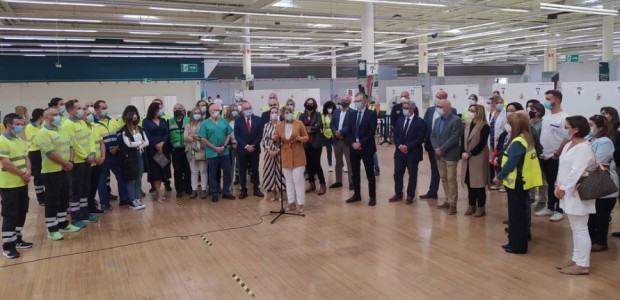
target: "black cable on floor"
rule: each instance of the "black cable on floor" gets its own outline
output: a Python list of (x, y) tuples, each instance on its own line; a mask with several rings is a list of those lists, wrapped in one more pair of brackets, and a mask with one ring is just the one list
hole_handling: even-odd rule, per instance
[(199, 236), (205, 234), (234, 230), (247, 228), (257, 226), (264, 222), (263, 218), (271, 214), (259, 215), (260, 221), (255, 223), (241, 226), (218, 229), (194, 234), (184, 235), (178, 235), (161, 237), (157, 238), (120, 245), (84, 251), (53, 256), (36, 259), (17, 263), (0, 266), (0, 269), (33, 263), (41, 261), (71, 256), (91, 253), (109, 250), (131, 246), (141, 244), (162, 240), (175, 238), (179, 238), (185, 240), (190, 237)]

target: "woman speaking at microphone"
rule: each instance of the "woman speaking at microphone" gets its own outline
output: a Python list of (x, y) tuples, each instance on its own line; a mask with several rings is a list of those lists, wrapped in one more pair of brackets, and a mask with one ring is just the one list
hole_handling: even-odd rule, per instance
[(272, 138), (275, 143), (280, 142), (280, 149), (282, 169), (285, 180), (289, 211), (293, 209), (293, 205), (297, 200), (298, 208), (298, 213), (303, 213), (304, 209), (305, 193), (305, 186), (304, 173), (306, 162), (305, 150), (303, 144), (307, 142), (309, 138), (306, 130), (302, 122), (293, 118), (294, 114), (293, 108), (288, 107), (284, 107), (284, 116), (285, 122), (280, 123), (275, 126), (275, 131)]

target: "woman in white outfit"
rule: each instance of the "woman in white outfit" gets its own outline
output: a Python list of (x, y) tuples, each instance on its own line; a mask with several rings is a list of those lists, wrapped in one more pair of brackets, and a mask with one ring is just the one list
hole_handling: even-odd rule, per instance
[(595, 213), (595, 199), (580, 199), (576, 186), (578, 181), (586, 169), (592, 168), (595, 162), (594, 153), (591, 146), (584, 138), (590, 133), (590, 127), (587, 119), (582, 116), (572, 116), (566, 118), (563, 135), (565, 139), (571, 139), (565, 146), (560, 157), (558, 175), (554, 191), (555, 195), (560, 201), (560, 206), (568, 216), (573, 235), (573, 251), (571, 261), (557, 266), (561, 273), (573, 275), (582, 275), (589, 274), (591, 242), (588, 230), (588, 222), (589, 214)]
[(207, 169), (207, 162), (203, 146), (201, 144), (198, 137), (198, 133), (203, 119), (203, 115), (200, 107), (196, 107), (192, 110), (191, 121), (185, 126), (184, 133), (184, 137), (186, 144), (186, 151), (191, 173), (191, 182), (192, 192), (189, 198), (194, 200), (198, 195), (198, 177), (200, 173), (200, 183), (201, 189), (200, 196), (202, 199), (206, 199), (208, 194), (207, 191), (207, 180), (208, 176)]

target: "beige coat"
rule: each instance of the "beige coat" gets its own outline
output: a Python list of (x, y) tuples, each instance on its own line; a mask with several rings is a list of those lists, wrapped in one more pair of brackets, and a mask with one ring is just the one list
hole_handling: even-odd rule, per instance
[[(293, 125), (292, 132), (290, 139), (287, 139), (285, 135), (285, 121), (276, 125), (275, 130), (281, 141), (281, 150), (282, 168), (291, 169), (304, 166), (306, 165), (306, 161), (305, 152), (303, 144), (308, 142), (309, 137), (303, 123), (298, 120), (293, 120), (292, 125)], [(296, 138), (301, 136), (303, 138), (302, 142), (298, 142)]]
[[(462, 160), (461, 164), (462, 168), (461, 177), (463, 185), (465, 185), (465, 180), (468, 169), (469, 169), (469, 180), (470, 184), (469, 187), (474, 188), (483, 188), (487, 186), (489, 180), (488, 176), (489, 160), (489, 149), (485, 146), (481, 152), (476, 156), (472, 156), (467, 160)], [(468, 153), (480, 142), (482, 126), (476, 126), (470, 131), (469, 123), (467, 124), (464, 133), (464, 140), (463, 149)]]

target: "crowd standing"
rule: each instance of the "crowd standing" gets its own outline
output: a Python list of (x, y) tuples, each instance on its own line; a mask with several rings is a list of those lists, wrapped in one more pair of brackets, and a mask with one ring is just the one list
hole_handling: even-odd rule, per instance
[[(376, 178), (379, 174), (375, 136), (377, 132), (378, 106), (363, 93), (324, 103), (322, 109), (315, 98), (304, 99), (302, 111), (297, 111), (294, 99), (288, 99), (281, 105), (276, 93), (271, 93), (261, 116), (255, 116), (251, 101), (238, 100), (226, 107), (218, 96), (214, 102), (200, 100), (189, 111), (181, 104), (174, 104), (172, 116), (165, 115), (162, 99), (154, 99), (142, 119), (137, 108), (129, 104), (118, 119), (108, 116), (108, 104), (103, 100), (85, 103), (75, 99), (52, 98), (46, 109), (35, 108), (28, 123), (14, 112), (3, 117), (4, 131), (0, 137), (0, 195), (2, 199), (3, 255), (8, 258), (19, 257), (18, 249), (32, 248), (32, 243), (24, 241), (21, 234), (28, 209), (28, 186), (32, 180), (38, 204), (45, 207), (45, 220), (49, 239), (57, 242), (99, 220), (96, 215), (112, 209), (111, 200), (119, 197), (119, 205), (138, 211), (145, 208), (142, 178), (145, 172), (156, 202), (166, 202), (162, 185), (170, 192), (173, 179), (177, 199), (189, 194), (189, 199), (235, 200), (232, 185), (239, 185), (239, 200), (248, 198), (248, 175), (254, 197), (278, 201), (287, 201), (289, 210), (304, 212), (305, 193), (327, 194), (328, 185), (322, 164), (322, 149), (326, 148), (329, 172), (336, 172), (329, 189), (345, 187), (344, 176), (352, 193), (345, 203), (362, 201), (361, 163), (364, 164), (369, 207), (377, 204)], [(544, 103), (531, 98), (524, 108), (519, 102), (507, 103), (497, 92), (485, 102), (476, 95), (469, 95), (469, 104), (458, 116), (445, 91), (440, 90), (422, 118), (415, 103), (404, 90), (400, 102), (393, 107), (390, 116), (394, 149), (394, 195), (387, 201), (411, 204), (416, 198), (418, 167), (426, 151), (432, 177), (427, 191), (419, 199), (438, 199), (440, 181), (446, 200), (436, 208), (446, 208), (449, 215), (457, 215), (459, 181), (467, 190), (468, 206), (463, 215), (477, 217), (486, 216), (487, 190), (505, 192), (508, 200), (507, 225), (508, 243), (502, 246), (507, 253), (525, 254), (532, 236), (531, 220), (532, 204), (536, 215), (557, 223), (567, 216), (572, 229), (574, 247), (571, 260), (557, 267), (564, 274), (589, 274), (590, 252), (607, 251), (611, 213), (618, 198), (617, 192), (598, 199), (580, 199), (577, 187), (583, 173), (602, 163), (617, 186), (620, 169), (616, 163), (620, 156), (620, 119), (614, 107), (601, 107), (600, 114), (588, 118), (568, 115), (562, 108), (563, 94), (556, 90), (546, 91)], [(118, 196), (112, 195), (109, 185), (111, 173), (118, 184)], [(408, 174), (407, 188), (403, 191), (405, 170)], [(456, 177), (460, 161), (461, 178)], [(620, 237), (619, 231), (611, 236)]]

